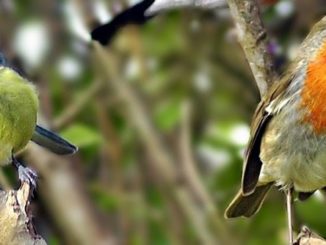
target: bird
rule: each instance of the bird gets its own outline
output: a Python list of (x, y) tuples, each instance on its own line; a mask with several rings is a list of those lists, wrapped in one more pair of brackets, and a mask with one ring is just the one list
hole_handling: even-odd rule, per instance
[(303, 200), (312, 195), (315, 191), (326, 187), (326, 16), (315, 24), (299, 48), (297, 55), (285, 71), (275, 82), (262, 98), (256, 109), (252, 121), (249, 142), (245, 153), (241, 187), (239, 191), (226, 209), (225, 218), (249, 217), (257, 213), (261, 207), (265, 198), (272, 186), (276, 186), (286, 194), (287, 212), (287, 220), (289, 232), (289, 244), (293, 244), (292, 219), (292, 211), (293, 191), (298, 192), (298, 199)]
[(155, 16), (153, 15), (149, 15), (145, 14), (146, 10), (153, 4), (155, 0), (145, 0), (138, 3), (131, 7), (124, 10), (113, 18), (111, 21), (103, 25), (97, 27), (91, 32), (91, 36), (92, 40), (95, 40), (99, 42), (103, 45), (108, 45), (111, 41), (118, 31), (129, 24), (133, 24), (142, 25)]
[[(109, 45), (116, 34), (124, 27), (130, 24), (143, 25), (157, 14), (150, 14), (145, 12), (154, 4), (155, 0), (144, 0), (124, 10), (113, 18), (111, 21), (103, 25), (97, 27), (91, 31), (91, 39), (97, 41), (103, 45)], [(265, 6), (272, 5), (279, 1), (277, 0), (260, 0), (261, 4)], [(193, 6), (196, 6), (195, 2)], [(182, 2), (180, 0), (180, 5)], [(174, 4), (178, 5), (177, 3)]]
[(36, 186), (37, 174), (33, 169), (26, 167), (16, 159), (15, 154), (25, 148), (28, 142), (31, 140), (40, 145), (57, 154), (62, 155), (73, 154), (79, 149), (75, 146), (55, 133), (37, 124), (37, 116), (39, 105), (38, 94), (35, 86), (25, 78), (17, 72), (17, 69), (12, 68), (1, 52), (0, 55), (0, 147), (0, 166), (11, 164), (17, 168), (19, 178), (21, 182), (27, 182), (35, 188)]

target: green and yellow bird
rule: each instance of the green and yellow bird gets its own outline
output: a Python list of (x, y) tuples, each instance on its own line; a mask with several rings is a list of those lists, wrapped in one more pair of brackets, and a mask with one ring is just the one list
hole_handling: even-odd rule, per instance
[(25, 167), (20, 163), (17, 160), (14, 156), (15, 153), (23, 149), (27, 144), (31, 140), (55, 153), (62, 155), (75, 153), (77, 149), (76, 147), (52, 132), (36, 124), (37, 120), (37, 114), (39, 105), (38, 98), (38, 94), (36, 88), (28, 81), (13, 69), (8, 66), (2, 54), (0, 54), (0, 165), (3, 166), (11, 163), (17, 168), (20, 181), (25, 181), (30, 183), (35, 187), (37, 175), (32, 169)]

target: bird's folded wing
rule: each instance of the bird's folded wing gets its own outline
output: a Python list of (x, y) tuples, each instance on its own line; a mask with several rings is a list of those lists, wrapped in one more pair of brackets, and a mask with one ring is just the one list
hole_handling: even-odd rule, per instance
[(77, 147), (73, 145), (58, 135), (38, 125), (37, 125), (34, 132), (31, 140), (40, 145), (57, 154), (62, 155), (72, 154), (76, 152), (77, 151)]
[(263, 99), (258, 106), (256, 110), (252, 121), (251, 130), (251, 135), (247, 149), (245, 158), (244, 163), (244, 167), (242, 179), (242, 195), (248, 195), (252, 194), (255, 190), (259, 177), (263, 162), (262, 164), (260, 157), (260, 150), (262, 138), (267, 127), (269, 123), (272, 119), (281, 109), (277, 106), (284, 96), (285, 92), (291, 81), (293, 75), (289, 74), (276, 84), (270, 89), (268, 93)]

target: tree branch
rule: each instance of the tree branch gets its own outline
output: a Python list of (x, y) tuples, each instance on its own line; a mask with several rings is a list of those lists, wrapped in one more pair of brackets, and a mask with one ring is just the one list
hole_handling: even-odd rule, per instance
[[(262, 96), (272, 84), (276, 73), (273, 67), (272, 55), (268, 52), (267, 47), (268, 42), (267, 38), (267, 34), (260, 16), (259, 6), (256, 0), (227, 0), (228, 5), (238, 30), (238, 37), (254, 76), (261, 95)], [(178, 8), (193, 7), (208, 9), (213, 9), (219, 7), (225, 6), (225, 0), (156, 0), (146, 12), (149, 15), (159, 12)]]
[(0, 237), (1, 239), (0, 244), (10, 244), (14, 245), (25, 244), (31, 244), (42, 245), (46, 244), (45, 240), (41, 237), (35, 233), (35, 231), (31, 221), (31, 218), (28, 212), (30, 203), (29, 201), (30, 191), (30, 187), (28, 183), (23, 183), (21, 187), (16, 191), (12, 190), (6, 191), (0, 191)]
[[(161, 140), (161, 138), (153, 126), (151, 121), (143, 105), (132, 89), (119, 75), (117, 66), (114, 61), (112, 53), (105, 49), (97, 43), (93, 43), (94, 54), (98, 63), (101, 64), (104, 73), (111, 87), (126, 105), (127, 113), (139, 135), (139, 138), (148, 150), (150, 157), (156, 162), (152, 166), (160, 175), (164, 184), (164, 191), (169, 197), (173, 199), (184, 213), (187, 219), (194, 227), (196, 231), (206, 231), (197, 233), (199, 241), (204, 244), (210, 244), (213, 239), (212, 233), (209, 228), (210, 222), (209, 218), (214, 214), (217, 220), (220, 216), (214, 205), (209, 207), (201, 205), (195, 204), (193, 194), (189, 191), (186, 185), (180, 185), (177, 179), (179, 179), (174, 166), (178, 165), (165, 144)], [(221, 243), (235, 244), (234, 240), (222, 219), (214, 226), (220, 228), (213, 231), (218, 234), (218, 238)], [(199, 222), (198, 217), (204, 217), (203, 222)]]
[(297, 240), (294, 244), (295, 245), (326, 245), (326, 241), (322, 238), (309, 230), (310, 229), (304, 226), (302, 228)]
[(267, 90), (273, 83), (275, 76), (275, 71), (273, 65), (272, 57), (267, 49), (268, 40), (267, 37), (267, 33), (263, 25), (258, 4), (256, 0), (227, 0), (230, 10), (238, 31), (238, 39), (244, 51), (260, 92), (261, 96), (264, 95)]
[(194, 7), (198, 8), (207, 9), (213, 9), (226, 6), (226, 1), (224, 0), (156, 0), (146, 12), (147, 15), (151, 15), (159, 12), (166, 11), (178, 8)]
[(67, 106), (67, 108), (56, 118), (52, 124), (53, 128), (57, 129), (56, 130), (60, 129), (65, 126), (73, 120), (85, 107), (89, 102), (97, 93), (103, 89), (104, 85), (103, 81), (99, 80), (95, 80), (84, 92), (71, 104)]

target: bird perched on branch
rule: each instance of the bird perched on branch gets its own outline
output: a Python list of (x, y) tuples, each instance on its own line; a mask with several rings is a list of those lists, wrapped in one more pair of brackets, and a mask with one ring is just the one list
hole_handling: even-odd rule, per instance
[(100, 42), (103, 46), (109, 44), (112, 39), (119, 30), (129, 24), (134, 24), (141, 25), (145, 23), (154, 16), (153, 15), (147, 16), (145, 13), (148, 8), (153, 4), (155, 0), (145, 0), (123, 11), (116, 16), (108, 23), (100, 26), (96, 28), (91, 32), (91, 36), (93, 40)]
[(317, 190), (326, 186), (326, 17), (325, 17), (315, 25), (300, 47), (298, 55), (281, 78), (268, 91), (259, 104), (254, 115), (251, 127), (251, 135), (244, 162), (242, 181), (242, 187), (225, 212), (227, 219), (241, 216), (249, 217), (255, 214), (260, 208), (270, 188), (275, 185), (286, 192), (287, 198), (288, 223), (290, 245), (293, 241), (291, 207), (293, 190), (299, 192), (299, 199), (304, 200)]
[(0, 53), (0, 147), (0, 165), (2, 166), (11, 163), (17, 168), (19, 177), (22, 182), (28, 182), (35, 187), (37, 175), (32, 169), (25, 167), (15, 158), (14, 154), (24, 148), (30, 140), (50, 150), (55, 153), (62, 155), (75, 153), (77, 149), (76, 147), (54, 133), (36, 124), (38, 108), (38, 97), (36, 89), (32, 84), (20, 75), (14, 69), (10, 68), (3, 55)]
[[(189, 3), (186, 1), (175, 0), (173, 1), (168, 0), (162, 1), (148, 0), (144, 0), (126, 9), (117, 15), (109, 22), (94, 29), (91, 33), (92, 39), (97, 41), (104, 45), (108, 45), (112, 41), (113, 37), (117, 34), (119, 30), (126, 26), (130, 24), (142, 25), (155, 16), (155, 14), (146, 14), (147, 10), (148, 10), (157, 3), (157, 5), (162, 5), (162, 9), (170, 9), (184, 7), (193, 7), (204, 6), (211, 9), (218, 7), (223, 7), (227, 3), (224, 1), (211, 1), (210, 5), (208, 0), (206, 4), (200, 2), (202, 1), (189, 1)], [(261, 0), (260, 3), (265, 6), (274, 5), (279, 0)]]

